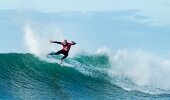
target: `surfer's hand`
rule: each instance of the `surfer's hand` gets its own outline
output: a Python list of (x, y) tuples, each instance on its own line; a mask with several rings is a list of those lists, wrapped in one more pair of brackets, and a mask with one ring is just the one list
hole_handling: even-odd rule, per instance
[(73, 44), (76, 42), (72, 41)]
[(72, 45), (75, 45), (77, 43), (73, 41), (72, 40)]
[(51, 41), (50, 39), (50, 43), (53, 43), (52, 39)]

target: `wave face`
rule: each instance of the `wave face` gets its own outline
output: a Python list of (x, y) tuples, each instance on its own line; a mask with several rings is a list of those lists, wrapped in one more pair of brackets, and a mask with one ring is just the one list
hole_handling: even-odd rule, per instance
[(123, 99), (131, 100), (133, 99), (137, 100), (164, 99), (170, 99), (170, 95), (168, 93), (158, 94), (153, 94), (145, 93), (139, 90), (129, 90), (125, 89), (118, 84), (119, 82), (120, 84), (125, 83), (126, 85), (137, 86), (132, 82), (125, 78), (123, 79), (119, 77), (111, 77), (108, 71), (111, 67), (111, 64), (108, 56), (104, 54), (102, 55), (97, 54), (95, 55), (80, 55), (74, 58), (65, 61), (75, 67), (62, 67), (56, 63), (52, 63), (45, 61), (41, 60), (37, 57), (31, 54), (24, 54), (10, 53), (8, 54), (0, 54), (0, 99), (10, 99), (39, 100), (68, 100), (79, 100), (77, 99), (86, 100), (100, 100)]

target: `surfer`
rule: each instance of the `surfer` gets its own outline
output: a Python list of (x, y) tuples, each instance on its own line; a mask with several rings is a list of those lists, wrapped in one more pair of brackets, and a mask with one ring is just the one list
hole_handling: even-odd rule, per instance
[(73, 41), (70, 43), (66, 41), (68, 40), (64, 40), (64, 42), (62, 42), (54, 41), (50, 40), (50, 43), (55, 43), (59, 44), (63, 46), (63, 48), (57, 52), (51, 53), (47, 55), (57, 55), (61, 54), (65, 55), (61, 58), (60, 62), (61, 64), (66, 57), (67, 57), (70, 50), (71, 46), (77, 44)]

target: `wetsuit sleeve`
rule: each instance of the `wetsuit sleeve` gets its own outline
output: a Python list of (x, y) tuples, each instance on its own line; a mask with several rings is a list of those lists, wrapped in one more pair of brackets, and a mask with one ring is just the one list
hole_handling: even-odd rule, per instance
[(56, 41), (52, 41), (52, 43), (63, 44), (60, 42)]

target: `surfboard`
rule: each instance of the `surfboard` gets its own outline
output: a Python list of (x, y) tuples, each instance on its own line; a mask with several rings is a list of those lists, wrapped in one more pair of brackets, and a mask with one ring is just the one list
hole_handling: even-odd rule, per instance
[(50, 59), (55, 59), (55, 63), (56, 63), (63, 67), (76, 67), (72, 65), (64, 61), (63, 60), (62, 64), (58, 58), (55, 57), (57, 56), (49, 55), (47, 53), (46, 57)]

